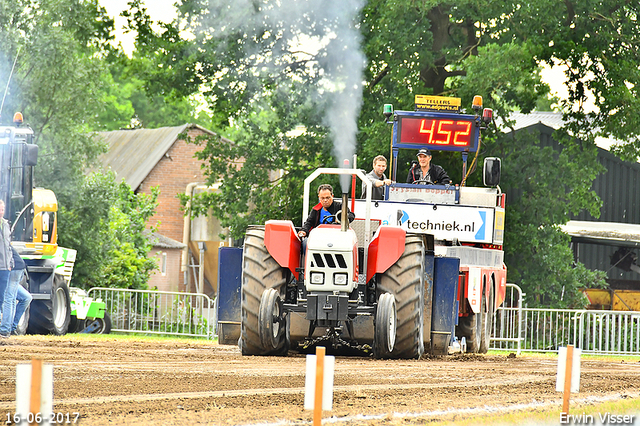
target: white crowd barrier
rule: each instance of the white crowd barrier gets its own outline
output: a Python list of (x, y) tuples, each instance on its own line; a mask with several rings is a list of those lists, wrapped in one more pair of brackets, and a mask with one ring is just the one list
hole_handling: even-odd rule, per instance
[(526, 308), (522, 306), (524, 295), (516, 284), (507, 284), (507, 296), (503, 305), (496, 310), (493, 320), (490, 349), (519, 352), (557, 352), (559, 348), (570, 344), (588, 354), (625, 355), (640, 355), (640, 311), (630, 311), (581, 310), (540, 308)]
[(216, 300), (209, 298), (206, 294), (111, 288), (96, 288), (88, 290), (88, 296), (102, 299), (106, 305), (106, 310), (112, 321), (112, 331), (131, 333), (156, 334), (214, 338), (216, 334), (217, 314)]

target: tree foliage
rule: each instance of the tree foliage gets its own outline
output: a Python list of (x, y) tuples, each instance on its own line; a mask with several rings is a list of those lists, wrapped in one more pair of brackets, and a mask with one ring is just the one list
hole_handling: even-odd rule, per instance
[(194, 100), (184, 97), (177, 97), (160, 93), (149, 93), (145, 87), (145, 81), (140, 78), (145, 76), (144, 68), (148, 65), (147, 61), (135, 57), (129, 58), (120, 51), (110, 50), (105, 59), (105, 63), (109, 71), (103, 75), (104, 80), (104, 88), (100, 111), (92, 130), (101, 131), (107, 131), (123, 129), (144, 128), (148, 129), (171, 126), (178, 126), (187, 123), (194, 123), (207, 124), (209, 120), (204, 120), (196, 116)]
[(522, 131), (499, 135), (492, 145), (492, 154), (503, 158), (501, 187), (507, 194), (507, 213), (504, 248), (509, 280), (518, 283), (528, 295), (528, 304), (561, 307), (581, 307), (587, 300), (577, 289), (581, 287), (603, 287), (604, 274), (588, 271), (581, 263), (574, 263), (568, 235), (562, 232), (556, 224), (565, 224), (570, 217), (585, 209), (595, 216), (599, 215), (601, 201), (591, 190), (591, 184), (602, 168), (596, 160), (595, 145), (576, 141), (561, 132), (556, 132), (555, 136), (561, 143), (557, 150), (549, 146), (540, 147), (540, 134), (536, 131)]
[[(214, 138), (207, 142), (199, 158), (208, 161), (210, 184), (217, 182), (220, 176), (226, 176), (218, 193), (203, 197), (207, 202), (203, 209), (211, 207), (224, 225), (230, 228), (234, 237), (241, 238), (247, 225), (273, 217), (300, 220), (302, 179), (316, 167), (338, 164), (332, 157), (349, 158), (355, 151), (357, 114), (361, 97), (361, 73), (364, 66), (364, 56), (352, 53), (360, 37), (357, 31), (350, 30), (354, 21), (331, 12), (341, 7), (357, 12), (357, 2), (332, 0), (322, 3), (307, 1), (273, 5), (273, 13), (259, 8), (254, 2), (242, 1), (231, 7), (226, 1), (210, 2), (211, 13), (204, 13), (203, 5), (198, 2), (182, 2), (181, 10), (195, 37), (193, 41), (180, 38), (179, 25), (165, 25), (160, 35), (154, 32), (143, 5), (137, 1), (129, 14), (131, 27), (138, 32), (137, 54), (154, 63), (144, 75), (149, 91), (186, 95), (204, 87), (212, 112), (211, 127), (235, 142), (230, 146)], [(302, 37), (312, 37), (317, 43), (313, 53), (290, 49)], [(299, 125), (304, 125), (304, 133), (295, 134)], [(195, 199), (191, 201), (192, 208), (199, 206)], [(248, 167), (236, 167), (242, 162)], [(341, 140), (333, 146), (330, 141)]]
[(291, 97), (283, 97), (240, 119), (238, 125), (240, 130), (228, 133), (234, 142), (217, 137), (201, 139), (193, 142), (202, 143), (203, 149), (196, 156), (206, 162), (209, 183), (216, 183), (220, 175), (226, 178), (218, 192), (199, 194), (199, 199), (189, 200), (183, 196), (183, 203), (192, 202), (194, 215), (205, 214), (210, 207), (215, 216), (221, 219), (222, 225), (229, 228), (233, 237), (238, 239), (243, 237), (246, 227), (251, 224), (262, 223), (271, 218), (279, 218), (299, 221), (302, 204), (303, 180), (311, 171), (324, 166), (331, 160), (331, 146), (320, 123), (311, 121), (311, 116), (316, 115), (312, 104), (298, 106), (298, 114), (307, 115), (306, 133), (296, 136), (286, 135), (299, 123), (294, 116), (285, 120), (279, 112), (290, 108)]
[(94, 78), (103, 74), (103, 65), (95, 53), (109, 37), (109, 29), (114, 23), (101, 13), (95, 2), (78, 2), (71, 8), (68, 2), (57, 0), (3, 2), (0, 8), (0, 38), (1, 51), (0, 61), (4, 85), (8, 82), (9, 70), (15, 59), (16, 66), (7, 94), (2, 120), (3, 125), (9, 124), (14, 111), (21, 111), (27, 123), (35, 130), (40, 160), (36, 177), (57, 192), (59, 198), (64, 202), (67, 193), (82, 182), (84, 169), (94, 163), (98, 155), (104, 151), (104, 147), (87, 132), (99, 108), (98, 99), (103, 88), (101, 80)]
[[(132, 194), (130, 188), (116, 184), (113, 176), (97, 174), (87, 176), (87, 170), (97, 165), (97, 158), (107, 147), (91, 132), (128, 124), (135, 113), (135, 103), (127, 102), (126, 92), (137, 94), (136, 90), (123, 86), (111, 72), (119, 63), (114, 61), (119, 55), (111, 48), (113, 22), (95, 0), (18, 0), (0, 3), (0, 87), (8, 89), (0, 124), (9, 124), (14, 111), (22, 111), (26, 122), (34, 129), (39, 150), (39, 158), (35, 173), (35, 184), (52, 189), (57, 195), (59, 207), (58, 244), (78, 250), (73, 282), (77, 286), (121, 286), (143, 288), (154, 264), (147, 259), (150, 246), (143, 234), (144, 225), (155, 205), (155, 194), (150, 199)], [(8, 80), (14, 61), (16, 65), (12, 78)]]
[(145, 288), (151, 272), (156, 266), (154, 260), (147, 257), (152, 247), (145, 226), (156, 210), (158, 191), (156, 187), (150, 196), (143, 194), (135, 194), (125, 182), (116, 183), (114, 173), (103, 174), (98, 172), (89, 175), (77, 192), (73, 210), (62, 204), (59, 216), (59, 224), (60, 244), (78, 250), (77, 263), (74, 269), (74, 281), (76, 285), (86, 288), (97, 287)]

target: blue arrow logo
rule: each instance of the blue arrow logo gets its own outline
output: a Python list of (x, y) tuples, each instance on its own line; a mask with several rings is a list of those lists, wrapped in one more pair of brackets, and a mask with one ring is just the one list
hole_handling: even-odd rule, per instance
[(475, 236), (476, 240), (483, 240), (485, 239), (486, 217), (486, 213), (485, 211), (481, 211), (479, 212), (482, 223), (478, 231)]
[(400, 226), (404, 223), (409, 219), (409, 216), (405, 211), (401, 210), (397, 210), (397, 225)]

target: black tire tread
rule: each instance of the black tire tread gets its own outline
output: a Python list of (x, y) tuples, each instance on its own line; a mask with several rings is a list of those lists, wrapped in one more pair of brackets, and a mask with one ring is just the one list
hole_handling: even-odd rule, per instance
[(241, 328), (240, 347), (243, 355), (269, 355), (273, 353), (262, 346), (258, 327), (259, 323), (258, 316), (262, 294), (266, 288), (275, 288), (283, 297), (283, 292), (286, 282), (286, 277), (282, 268), (269, 253), (264, 244), (264, 226), (254, 226), (248, 228), (246, 232), (243, 252), (241, 296)]
[(395, 348), (389, 357), (406, 359), (419, 358), (424, 352), (423, 334), (421, 331), (423, 327), (424, 287), (423, 267), (424, 257), (424, 247), (421, 237), (408, 234), (405, 241), (405, 251), (397, 262), (381, 275), (378, 290), (379, 294), (387, 292), (394, 294), (396, 302), (397, 316), (397, 326)]
[(469, 353), (476, 353), (479, 349), (476, 341), (477, 337), (476, 333), (477, 325), (477, 321), (478, 315), (472, 313), (467, 316), (461, 317), (458, 320), (458, 325), (456, 329), (456, 333), (458, 338), (464, 337), (466, 341), (467, 351)]
[(490, 289), (489, 298), (486, 305), (487, 309), (486, 313), (483, 314), (482, 323), (482, 336), (479, 349), (479, 353), (486, 353), (488, 352), (491, 334), (491, 324), (493, 317), (493, 310), (494, 288), (492, 284), (490, 284)]
[[(53, 279), (54, 281), (49, 299), (45, 300), (32, 300), (30, 307), (30, 316), (29, 320), (28, 333), (33, 334), (44, 334), (63, 335), (67, 333), (69, 327), (71, 306), (69, 288), (61, 275), (55, 274)], [(53, 315), (55, 295), (57, 288), (63, 288), (66, 296), (66, 319), (61, 327), (57, 328), (54, 323), (53, 319)]]
[(82, 330), (83, 328), (83, 322), (82, 320), (78, 320), (76, 315), (71, 315), (67, 333), (76, 333)]
[(395, 299), (393, 295), (389, 293), (383, 293), (378, 299), (378, 306), (376, 316), (374, 329), (375, 333), (374, 338), (374, 357), (379, 358), (388, 358), (392, 352), (388, 350), (388, 346), (387, 342), (389, 337), (388, 328), (389, 314), (395, 314), (394, 301)]

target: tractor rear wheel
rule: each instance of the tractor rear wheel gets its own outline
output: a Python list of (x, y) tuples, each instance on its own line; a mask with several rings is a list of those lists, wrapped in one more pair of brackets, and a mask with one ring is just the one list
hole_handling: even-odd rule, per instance
[(480, 312), (476, 313), (471, 312), (468, 316), (459, 318), (458, 323), (456, 335), (460, 338), (465, 336), (467, 347), (467, 351), (470, 353), (479, 353), (481, 350), (481, 345), (483, 334), (483, 330), (485, 303), (484, 290), (481, 297), (481, 303)]
[(396, 340), (390, 358), (418, 358), (424, 354), (423, 328), (424, 294), (424, 246), (422, 240), (419, 236), (408, 234), (405, 241), (405, 249), (403, 254), (394, 265), (381, 275), (378, 290), (379, 294), (392, 293), (395, 297), (397, 313), (396, 334)]
[(490, 285), (489, 294), (489, 298), (485, 306), (487, 309), (482, 318), (481, 337), (479, 353), (487, 353), (488, 351), (491, 336), (491, 332), (493, 316), (494, 309), (493, 305), (494, 293), (493, 285)]
[(375, 321), (374, 350), (374, 356), (377, 358), (388, 358), (391, 354), (394, 348), (396, 337), (397, 315), (394, 295), (390, 293), (383, 293), (378, 300), (377, 311)]
[(30, 306), (30, 315), (28, 332), (32, 334), (46, 334), (63, 335), (67, 333), (70, 320), (70, 296), (69, 289), (62, 275), (54, 274), (53, 278), (53, 282), (49, 299), (33, 299)]
[(286, 270), (279, 265), (269, 253), (264, 244), (264, 226), (252, 226), (246, 230), (243, 254), (241, 296), (241, 333), (239, 344), (243, 355), (270, 355), (277, 354), (286, 355), (288, 338), (287, 333), (287, 327), (279, 327), (284, 329), (279, 331), (275, 344), (264, 347), (262, 339), (259, 316), (261, 308), (261, 303), (265, 290), (273, 289), (281, 300), (286, 283)]

